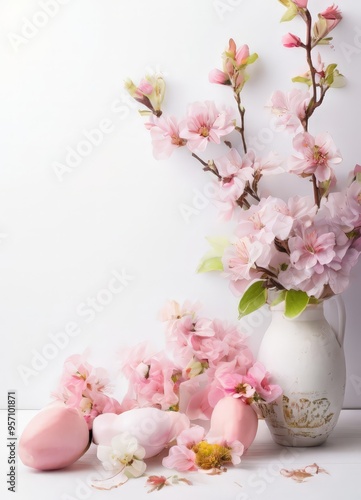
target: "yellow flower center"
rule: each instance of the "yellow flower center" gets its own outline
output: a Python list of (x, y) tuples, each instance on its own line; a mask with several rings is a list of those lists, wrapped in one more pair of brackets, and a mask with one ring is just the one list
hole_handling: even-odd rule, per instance
[(318, 145), (315, 145), (314, 148), (314, 160), (319, 164), (323, 164), (327, 163), (327, 154), (323, 154), (320, 149)]
[(208, 137), (209, 135), (209, 131), (207, 127), (206, 126), (202, 126), (202, 128), (201, 126), (198, 132), (199, 134), (200, 135), (204, 137)]
[(193, 446), (192, 449), (196, 455), (196, 465), (201, 468), (207, 470), (214, 468), (219, 468), (223, 466), (226, 462), (231, 462), (231, 456), (230, 449), (225, 446), (218, 444), (212, 444), (205, 441), (201, 441), (201, 442)]
[(240, 383), (235, 388), (235, 392), (239, 394), (246, 394), (248, 387), (248, 386), (249, 385)]

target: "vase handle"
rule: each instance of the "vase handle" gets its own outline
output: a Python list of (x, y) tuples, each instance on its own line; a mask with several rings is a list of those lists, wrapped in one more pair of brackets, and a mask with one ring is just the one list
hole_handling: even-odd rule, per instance
[(341, 296), (341, 295), (338, 294), (333, 297), (336, 303), (338, 316), (338, 330), (336, 333), (336, 338), (341, 348), (343, 347), (344, 337), (345, 333), (346, 319), (346, 313), (345, 304)]

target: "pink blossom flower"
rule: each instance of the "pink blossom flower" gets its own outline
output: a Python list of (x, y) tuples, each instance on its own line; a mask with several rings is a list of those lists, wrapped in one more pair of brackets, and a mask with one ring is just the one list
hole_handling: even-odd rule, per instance
[(223, 389), (223, 393), (222, 397), (228, 396), (232, 396), (236, 398), (241, 398), (245, 403), (248, 399), (252, 398), (255, 392), (255, 387), (249, 384), (245, 376), (234, 372), (228, 373), (222, 370), (222, 373), (217, 376), (217, 370), (216, 375), (218, 382)]
[(167, 457), (163, 458), (162, 462), (162, 466), (182, 472), (187, 471), (196, 471), (197, 469), (196, 464), (195, 466), (196, 455), (193, 450), (189, 449), (185, 446), (174, 445), (170, 448), (169, 453)]
[(218, 363), (218, 361), (226, 357), (228, 353), (229, 349), (227, 343), (220, 339), (215, 337), (202, 337), (192, 336), (191, 342), (195, 357), (200, 361), (206, 363), (207, 367), (212, 366)]
[(269, 106), (273, 114), (274, 114), (278, 117), (275, 122), (275, 127), (279, 130), (284, 130), (291, 133), (296, 132), (300, 127), (305, 117), (305, 113), (310, 100), (310, 93), (299, 89), (294, 89), (286, 94), (281, 91), (275, 91), (271, 97)]
[(350, 185), (345, 191), (330, 193), (326, 201), (324, 200), (321, 208), (321, 212), (328, 221), (332, 224), (338, 224), (346, 234), (361, 226), (361, 182), (355, 181), (350, 184)]
[(257, 277), (256, 264), (262, 266), (269, 263), (270, 247), (256, 239), (245, 236), (238, 239), (229, 247), (225, 251), (222, 258), (222, 261), (226, 275), (234, 280), (251, 280)]
[(327, 34), (335, 28), (339, 23), (342, 19), (342, 14), (338, 7), (334, 4), (333, 5), (329, 7), (318, 15), (320, 17), (326, 20), (327, 24)]
[(208, 142), (212, 142), (218, 144), (220, 143), (220, 138), (232, 132), (235, 127), (235, 123), (231, 110), (218, 110), (213, 102), (207, 101), (203, 103), (199, 102), (191, 104), (188, 109), (187, 118), (180, 123), (180, 135), (187, 140), (187, 146), (192, 152), (205, 150)]
[(250, 159), (252, 158), (253, 162), (253, 169), (256, 175), (261, 176), (275, 175), (277, 174), (284, 173), (285, 170), (282, 166), (283, 161), (281, 157), (277, 153), (271, 152), (265, 157), (256, 157), (253, 151), (251, 151), (247, 154)]
[(252, 166), (253, 162), (249, 155), (245, 155), (243, 159), (235, 148), (231, 148), (227, 154), (220, 157), (215, 160), (215, 164), (222, 179), (222, 184), (228, 188), (238, 181), (238, 194), (241, 195), (247, 182), (252, 182), (253, 176), (253, 170)]
[(317, 213), (317, 206), (314, 202), (311, 197), (307, 196), (301, 197), (297, 195), (290, 198), (287, 203), (288, 209), (288, 213), (294, 220), (302, 223), (304, 227), (310, 226), (314, 220)]
[(293, 289), (305, 291), (310, 296), (321, 297), (327, 285), (335, 293), (341, 293), (348, 286), (350, 272), (357, 260), (360, 251), (352, 246), (353, 241), (336, 225), (321, 220), (308, 228), (295, 227), (295, 235), (289, 239), (291, 265), (278, 273), (278, 281), (287, 289)]
[[(350, 245), (343, 258), (336, 258), (330, 265), (327, 270), (328, 279), (328, 283), (330, 287), (334, 294), (339, 294), (345, 291), (349, 284), (350, 278), (351, 270), (357, 262), (359, 258), (361, 248), (356, 248)], [(357, 242), (359, 247), (360, 240), (358, 238)]]
[(293, 225), (293, 219), (288, 214), (288, 208), (286, 203), (281, 199), (269, 196), (268, 198), (262, 198), (257, 205), (252, 205), (249, 209), (238, 214), (238, 222), (235, 233), (237, 237), (241, 238), (245, 236), (251, 237), (253, 240), (257, 240), (265, 244), (271, 244), (275, 238), (285, 240), (289, 235)]
[(182, 431), (177, 438), (177, 444), (186, 446), (190, 448), (204, 439), (205, 435), (205, 430), (202, 426), (194, 425)]
[(161, 355), (157, 358), (153, 358), (149, 361), (150, 365), (148, 376), (143, 379), (137, 386), (133, 388), (137, 397), (140, 407), (150, 405), (163, 410), (168, 410), (173, 407), (177, 406), (179, 400), (177, 395), (178, 389), (177, 385), (173, 379), (173, 377), (177, 371), (173, 363), (163, 355)]
[(147, 376), (149, 371), (149, 367), (146, 362), (149, 359), (156, 353), (148, 341), (144, 341), (133, 346), (125, 348), (122, 348), (120, 355), (119, 354), (120, 369), (123, 375), (128, 379), (133, 378), (141, 379)]
[(237, 362), (240, 361), (236, 358), (226, 362), (219, 363), (212, 373), (208, 397), (209, 402), (212, 408), (215, 407), (219, 400), (230, 394), (236, 394), (236, 386), (241, 383), (239, 378), (245, 376), (249, 367), (254, 363), (253, 358), (250, 364), (249, 362), (245, 364)]
[(213, 328), (215, 332), (215, 337), (222, 340), (227, 346), (227, 353), (224, 358), (220, 358), (212, 363), (215, 369), (222, 361), (227, 362), (235, 361), (235, 368), (244, 367), (245, 371), (250, 366), (251, 366), (254, 360), (252, 352), (248, 345), (246, 337), (241, 331), (238, 325), (230, 324), (220, 320), (214, 319), (213, 322)]
[(270, 175), (285, 172), (281, 166), (282, 160), (278, 155), (272, 152), (265, 157), (256, 157), (255, 152), (251, 150), (246, 154), (242, 158), (236, 149), (232, 148), (227, 154), (219, 158), (214, 161), (222, 180), (217, 183), (218, 191), (214, 203), (221, 211), (221, 218), (228, 221), (232, 216), (236, 207), (239, 207), (238, 202), (241, 197), (244, 193), (247, 186), (252, 185), (256, 177), (258, 180), (264, 175)]
[(232, 216), (238, 200), (243, 193), (247, 183), (252, 183), (254, 173), (253, 164), (253, 158), (251, 154), (247, 154), (242, 158), (236, 149), (232, 148), (227, 154), (215, 160), (215, 164), (222, 179), (217, 185), (218, 191), (215, 204), (221, 209), (222, 216), (225, 220), (229, 220)]
[(282, 390), (280, 386), (269, 383), (269, 379), (270, 375), (265, 368), (260, 362), (257, 362), (249, 369), (245, 378), (252, 387), (254, 387), (255, 392), (266, 402), (269, 403), (275, 400), (282, 394)]
[(342, 159), (330, 135), (326, 133), (322, 133), (315, 137), (306, 132), (297, 135), (293, 141), (293, 146), (299, 154), (298, 156), (292, 156), (289, 161), (289, 171), (303, 177), (314, 175), (319, 183), (331, 179), (333, 171), (330, 165), (341, 163)]
[(313, 27), (313, 38), (312, 42), (313, 46), (314, 46), (321, 42), (328, 43), (329, 39), (325, 41), (324, 40), (331, 31), (338, 25), (342, 18), (342, 14), (336, 5), (332, 5), (318, 15), (318, 19)]
[(209, 74), (209, 79), (210, 83), (214, 83), (218, 84), (229, 85), (231, 84), (231, 81), (228, 75), (224, 72), (218, 69), (213, 69)]
[(64, 370), (60, 381), (59, 388), (53, 395), (57, 399), (63, 401), (68, 407), (75, 408), (81, 411), (87, 424), (90, 430), (94, 419), (97, 415), (108, 412), (120, 413), (121, 409), (119, 402), (104, 393), (110, 388), (108, 386), (109, 382), (108, 375), (105, 369), (101, 368), (94, 368), (86, 359), (86, 355), (72, 355), (64, 363)]
[(278, 275), (278, 280), (283, 287), (288, 290), (292, 289), (297, 290), (301, 290), (305, 292), (310, 296), (320, 298), (324, 290), (325, 285), (327, 284), (328, 276), (327, 272), (324, 269), (320, 274), (314, 273), (310, 270), (299, 270), (289, 265), (286, 270), (282, 270)]
[(221, 437), (205, 439), (205, 432), (204, 428), (196, 425), (186, 430), (181, 432), (177, 439), (177, 444), (171, 448), (168, 457), (164, 458), (162, 463), (165, 467), (174, 468), (179, 471), (194, 470), (201, 469), (207, 471), (218, 470), (227, 463), (239, 464), (244, 450), (243, 444), (239, 441), (232, 441), (230, 444)]
[(188, 300), (185, 301), (182, 305), (177, 302), (173, 300), (165, 303), (159, 314), (160, 321), (173, 321), (189, 315), (193, 317), (195, 316), (196, 312), (200, 309), (201, 305), (198, 301), (194, 303)]
[(312, 227), (304, 230), (302, 230), (302, 234), (291, 237), (288, 242), (290, 251), (290, 259), (293, 266), (299, 270), (314, 268), (314, 272), (317, 272), (320, 268), (322, 271), (322, 266), (330, 263), (335, 256), (334, 248), (336, 243), (335, 238), (335, 234), (332, 232), (328, 232), (322, 233), (317, 231), (316, 228)]
[(231, 462), (233, 465), (237, 465), (241, 463), (241, 457), (243, 454), (245, 449), (243, 444), (240, 441), (236, 440), (229, 443), (227, 442), (224, 444), (229, 448), (231, 456)]
[(153, 147), (153, 155), (157, 160), (166, 159), (171, 155), (174, 150), (186, 145), (186, 140), (180, 137), (179, 126), (175, 117), (164, 116), (164, 113), (161, 117), (151, 116), (150, 121), (145, 124), (146, 128), (150, 131)]
[(180, 385), (179, 390), (179, 407), (180, 411), (188, 416), (190, 420), (209, 420), (213, 409), (210, 404), (208, 396), (210, 389), (208, 373), (203, 373), (188, 380), (183, 381)]
[[(143, 343), (134, 347), (134, 355), (129, 349), (128, 354), (129, 361), (123, 363), (122, 370), (129, 383), (129, 388), (125, 397), (126, 401), (135, 399), (139, 407), (144, 407), (151, 406), (165, 410), (167, 410), (178, 404), (178, 387), (176, 374), (177, 370), (173, 362), (168, 359), (162, 351), (147, 358)], [(141, 358), (142, 354), (146, 357)]]
[(285, 47), (290, 48), (300, 47), (302, 44), (302, 42), (300, 38), (293, 34), (289, 33), (285, 35), (284, 35), (282, 39), (282, 43)]

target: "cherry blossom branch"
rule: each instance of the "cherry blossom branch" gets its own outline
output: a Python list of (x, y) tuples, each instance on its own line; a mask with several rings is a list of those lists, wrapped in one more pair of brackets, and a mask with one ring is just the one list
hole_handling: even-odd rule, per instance
[[(312, 48), (313, 50), (311, 28), (312, 30), (312, 16), (307, 8), (305, 11), (305, 20), (307, 28), (306, 42), (305, 47), (307, 56), (307, 61), (309, 68), (311, 77), (312, 93), (313, 95), (308, 106), (306, 111), (303, 125), (306, 132), (308, 131), (309, 118), (312, 116), (314, 112), (322, 103), (326, 93), (329, 88), (328, 86), (324, 87), (320, 84), (319, 86), (321, 90), (320, 96), (318, 99), (316, 76), (317, 71), (314, 66), (312, 58)], [(313, 173), (312, 178), (314, 200), (319, 208), (322, 196), (319, 188), (317, 184), (317, 179)]]
[(305, 47), (307, 56), (307, 62), (310, 70), (311, 80), (312, 84), (313, 96), (307, 109), (305, 118), (304, 123), (304, 128), (306, 132), (308, 129), (308, 122), (310, 117), (313, 113), (314, 109), (314, 105), (317, 101), (317, 95), (316, 74), (316, 70), (313, 64), (312, 57), (312, 37), (311, 33), (312, 25), (312, 18), (310, 13), (307, 8), (305, 12), (306, 16), (306, 24), (307, 28), (306, 41)]
[(240, 94), (235, 92), (234, 95), (235, 99), (237, 103), (237, 107), (241, 118), (241, 126), (236, 126), (235, 128), (241, 135), (243, 148), (245, 155), (247, 152), (247, 146), (245, 136), (245, 118), (244, 120), (246, 110), (245, 109), (242, 105), (241, 101)]
[(246, 209), (249, 209), (251, 205), (250, 204), (246, 199), (247, 193), (243, 192), (243, 194), (236, 200), (236, 204), (242, 208), (246, 207)]
[(317, 181), (315, 175), (313, 174), (312, 176), (313, 192), (315, 203), (316, 203), (318, 207), (320, 207), (321, 197), (320, 189), (319, 189), (317, 185)]
[(270, 270), (261, 266), (258, 266), (255, 262), (255, 270), (258, 272), (262, 273), (266, 280), (266, 288), (275, 288), (278, 290), (282, 290), (286, 289), (277, 281), (277, 275)]
[[(324, 86), (316, 83), (316, 77), (317, 71), (314, 66), (312, 58), (312, 51), (314, 47), (312, 40), (312, 36), (311, 32), (312, 26), (312, 18), (310, 13), (308, 9), (306, 9), (304, 18), (307, 27), (306, 44), (302, 44), (306, 51), (307, 57), (307, 62), (309, 67), (311, 78), (312, 93), (313, 95), (308, 106), (303, 124), (305, 131), (308, 131), (308, 123), (310, 118), (313, 114), (316, 109), (322, 104), (326, 93), (330, 87), (329, 85)], [(320, 89), (320, 95), (318, 98), (317, 87), (321, 88)]]
[(199, 161), (203, 166), (203, 171), (208, 171), (214, 174), (218, 179), (218, 180), (222, 180), (222, 178), (218, 171), (216, 166), (213, 161), (213, 160), (206, 162), (200, 158), (197, 154), (193, 152), (192, 154), (192, 158), (193, 157)]
[(277, 275), (274, 273), (269, 269), (265, 268), (261, 266), (258, 266), (255, 262), (255, 268), (257, 272), (261, 272), (271, 278), (277, 278)]
[(245, 187), (245, 189), (244, 191), (257, 201), (260, 202), (260, 199), (257, 193), (251, 188), (249, 184)]

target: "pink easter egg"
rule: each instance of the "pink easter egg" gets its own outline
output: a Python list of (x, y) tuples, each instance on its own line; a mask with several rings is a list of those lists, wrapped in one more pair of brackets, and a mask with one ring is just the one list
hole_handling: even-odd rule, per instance
[(245, 403), (240, 399), (229, 396), (221, 399), (214, 408), (211, 416), (210, 425), (210, 429), (206, 438), (221, 438), (230, 443), (235, 440), (240, 441), (244, 446), (245, 451), (250, 447), (256, 436), (258, 428), (258, 416), (251, 406)]
[(63, 405), (50, 405), (38, 412), (27, 425), (22, 434), (19, 441), (19, 456), (24, 465), (40, 470), (51, 470), (64, 468), (72, 464), (84, 454), (90, 445), (90, 439), (88, 427), (80, 411)]

